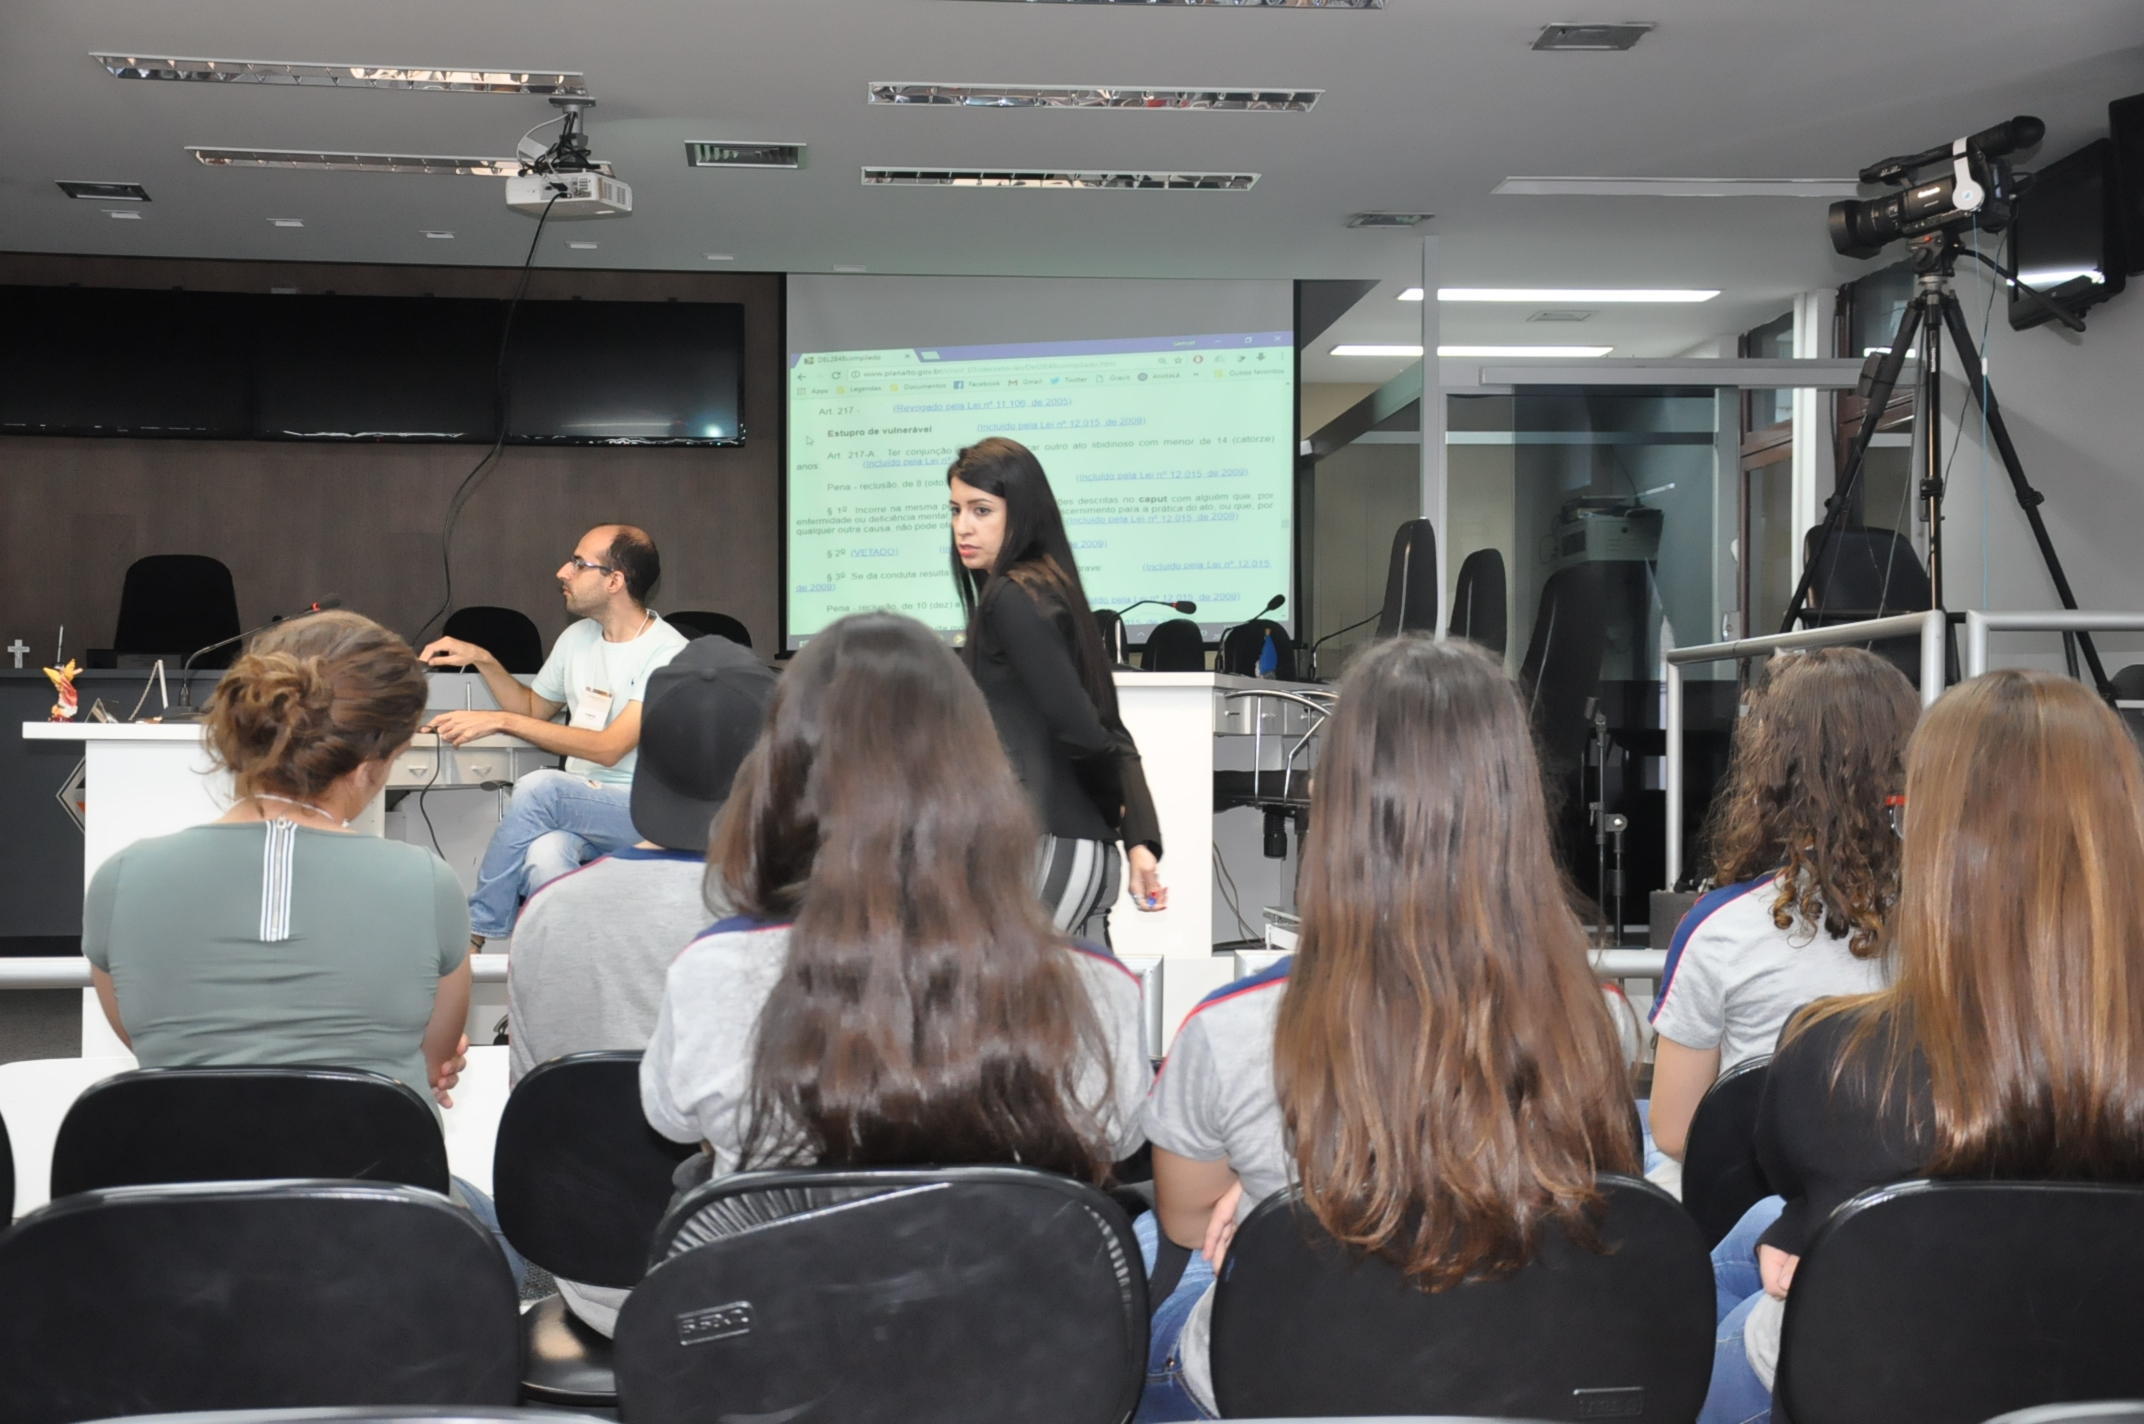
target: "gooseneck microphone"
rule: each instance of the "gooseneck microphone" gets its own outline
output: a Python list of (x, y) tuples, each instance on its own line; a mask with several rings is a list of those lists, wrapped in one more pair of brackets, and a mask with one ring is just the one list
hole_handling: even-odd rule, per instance
[(1176, 600), (1140, 599), (1117, 611), (1120, 618), (1132, 609), (1148, 605), (1168, 607), (1181, 614), (1195, 614), (1198, 605), (1193, 600)]
[(201, 714), (192, 704), (190, 671), (197, 659), (233, 644), (241, 642), (284, 622), (341, 607), (343, 600), (337, 595), (330, 594), (312, 603), (306, 608), (293, 615), (279, 614), (266, 623), (198, 649), (186, 657), (180, 666), (182, 691), (180, 707), (165, 710), (164, 721), (196, 720)]

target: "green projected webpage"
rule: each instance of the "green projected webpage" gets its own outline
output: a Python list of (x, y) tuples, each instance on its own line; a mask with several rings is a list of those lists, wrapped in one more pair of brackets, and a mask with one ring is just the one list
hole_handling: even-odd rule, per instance
[[(788, 626), (791, 647), (845, 613), (876, 609), (900, 610), (947, 634), (962, 628), (962, 614), (952, 579), (945, 471), (959, 449), (992, 434), (1020, 441), (1041, 459), (1064, 516), (1092, 606), (1122, 607), (1142, 598), (1195, 600), (1206, 636), (1255, 615), (1273, 594), (1291, 591), (1294, 352), (1293, 332), (1265, 331), (1029, 344), (791, 353), (789, 393)], [(1149, 607), (1129, 616), (1134, 628), (1177, 615)]]

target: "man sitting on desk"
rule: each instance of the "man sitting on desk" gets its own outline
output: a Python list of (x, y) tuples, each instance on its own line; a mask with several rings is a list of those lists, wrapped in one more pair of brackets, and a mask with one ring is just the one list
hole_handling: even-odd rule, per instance
[[(477, 943), (511, 934), (520, 899), (596, 855), (619, 850), (638, 841), (629, 806), (644, 690), (651, 672), (666, 664), (689, 641), (643, 602), (660, 574), (659, 553), (645, 532), (631, 525), (603, 525), (589, 531), (557, 573), (567, 611), (579, 618), (561, 635), (532, 684), (524, 687), (486, 649), (449, 637), (431, 642), (420, 656), (430, 666), (475, 665), (502, 710), (451, 711), (437, 714), (427, 726), (453, 746), (501, 732), (567, 758), (563, 770), (542, 770), (520, 778), (481, 864), (470, 910), (472, 937)], [(565, 726), (551, 720), (563, 709), (569, 716)]]

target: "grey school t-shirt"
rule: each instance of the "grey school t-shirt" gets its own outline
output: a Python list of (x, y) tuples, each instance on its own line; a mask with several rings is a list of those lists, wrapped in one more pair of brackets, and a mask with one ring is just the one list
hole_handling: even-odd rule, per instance
[[(740, 917), (716, 923), (671, 965), (658, 1022), (641, 1067), (642, 1107), (650, 1124), (675, 1142), (706, 1142), (713, 1150), (715, 1175), (736, 1170), (749, 1114), (750, 1073), (759, 1016), (786, 963), (788, 925), (756, 924)], [(1144, 1140), (1142, 1106), (1152, 1074), (1142, 1046), (1139, 980), (1104, 950), (1070, 949), (1098, 1017), (1108, 1049), (1108, 1095), (1104, 1091), (1104, 1064), (1084, 1064), (1078, 1079), (1082, 1104), (1097, 1111), (1115, 1160), (1130, 1156)]]
[(540, 1063), (566, 1054), (599, 1050), (645, 1048), (654, 1029), (670, 964), (711, 918), (701, 890), (707, 864), (701, 855), (636, 847), (618, 850), (540, 888), (527, 902), (516, 925), (509, 957), (510, 1083), (516, 1083)]
[[(652, 613), (646, 627), (636, 638), (616, 643), (605, 641), (601, 624), (592, 619), (581, 619), (564, 630), (530, 685), (533, 695), (566, 708), (570, 725), (603, 731), (633, 702), (644, 702), (648, 677), (671, 660), (690, 641), (674, 627)], [(572, 775), (612, 785), (630, 786), (637, 761), (637, 748), (609, 767), (583, 758), (567, 757), (563, 768)]]
[(428, 848), (366, 835), (293, 827), (290, 835), (287, 939), (263, 935), (283, 932), (272, 904), (264, 915), (269, 828), (258, 822), (209, 824), (133, 843), (108, 859), (94, 874), (84, 903), (84, 957), (112, 977), (122, 1022), (143, 1067), (306, 1064), (367, 1069), (388, 1075), (429, 1096), (422, 1043), (441, 978), (459, 967), (468, 952), (469, 923), (464, 893), (450, 868)]

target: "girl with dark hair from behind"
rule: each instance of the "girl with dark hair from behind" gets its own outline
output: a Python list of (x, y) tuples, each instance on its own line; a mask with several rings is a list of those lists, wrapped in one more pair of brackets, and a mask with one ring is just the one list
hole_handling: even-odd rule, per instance
[[(1926, 713), (1908, 752), (1900, 893), (1890, 919), (1897, 980), (1882, 992), (1816, 1003), (1791, 1021), (1769, 1071), (1756, 1137), (1757, 1157), (1786, 1207), (1762, 1229), (1755, 1260), (1714, 1257), (1723, 1320), (1704, 1420), (1767, 1420), (1784, 1303), (1807, 1240), (1839, 1204), (1868, 1188), (1914, 1177), (2144, 1181), (2144, 762), (2122, 722), (2085, 684), (2049, 674), (2005, 669), (1958, 685)], [(1960, 1348), (2027, 1348), (2015, 1341), (1959, 1342)]]
[(1261, 1200), (1295, 1182), (1320, 1225), (1343, 1244), (1390, 1261), (1427, 1291), (1510, 1274), (1530, 1260), (1543, 1231), (1563, 1230), (1590, 1244), (1599, 1173), (1635, 1171), (1639, 1161), (1623, 1055), (1554, 859), (1527, 711), (1500, 663), (1468, 643), (1406, 636), (1374, 646), (1349, 668), (1317, 768), (1299, 889), (1301, 936), (1293, 958), (1208, 996), (1181, 1027), (1147, 1104), (1158, 1209), (1137, 1223), (1152, 1271), (1163, 1234), (1197, 1253), (1153, 1318), (1148, 1384), (1137, 1418), (1152, 1421), (1212, 1417), (1216, 1411), (1207, 1360), (1213, 1281), (1237, 1222)]
[(1697, 1104), (1715, 1079), (1744, 1060), (1771, 1052), (1789, 1015), (1815, 998), (1875, 991), (1886, 983), (1884, 924), (1895, 898), (1900, 846), (1888, 802), (1902, 787), (1904, 751), (1919, 714), (1917, 694), (1889, 662), (1859, 648), (1829, 648), (1774, 661), (1735, 730), (1729, 770), (1708, 827), (1715, 886), (1683, 918), (1674, 935), (1651, 1020), (1658, 1036), (1648, 1123), (1656, 1146), (1680, 1161)]
[(1106, 953), (1077, 946), (1053, 929), (1030, 886), (1034, 824), (975, 685), (937, 636), (907, 617), (877, 613), (846, 616), (812, 638), (779, 681), (760, 742), (743, 764), (713, 834), (707, 877), (737, 911), (690, 944), (670, 968), (657, 1024), (640, 1070), (645, 1115), (664, 1136), (709, 1147), (694, 1165), (717, 1175), (747, 1167), (1022, 1164), (1100, 1182), (1142, 1142), (1140, 1106), (1150, 1075), (1141, 1041), (1138, 980)]
[(1057, 929), (1107, 944), (1109, 911), (1128, 865), (1132, 901), (1143, 911), (1164, 909), (1168, 898), (1157, 873), (1162, 840), (1136, 746), (1119, 718), (1113, 677), (1054, 495), (1037, 457), (1017, 442), (992, 436), (962, 450), (948, 471), (954, 578), (968, 616), (963, 656), (984, 696), (1017, 776), (1033, 801), (1043, 834), (1036, 879)]

